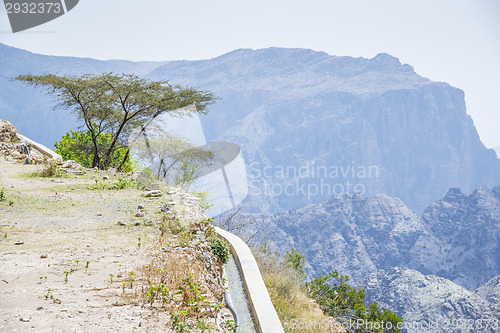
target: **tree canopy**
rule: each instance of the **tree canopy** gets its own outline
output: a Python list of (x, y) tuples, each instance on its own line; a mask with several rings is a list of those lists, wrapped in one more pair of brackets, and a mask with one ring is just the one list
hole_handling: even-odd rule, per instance
[[(56, 107), (72, 111), (91, 134), (93, 155), (92, 166), (106, 169), (110, 167), (113, 154), (117, 149), (124, 149), (127, 145), (127, 139), (133, 129), (144, 126), (154, 118), (164, 113), (168, 113), (173, 116), (189, 116), (195, 113), (207, 114), (207, 105), (213, 104), (216, 99), (211, 92), (171, 84), (167, 81), (151, 81), (132, 74), (117, 75), (112, 73), (107, 74), (74, 76), (68, 75), (59, 76), (54, 74), (38, 75), (21, 75), (13, 79), (36, 87), (43, 86), (47, 88), (49, 93), (57, 96), (59, 103)], [(109, 142), (103, 147), (99, 139), (103, 133), (111, 136)], [(124, 163), (129, 156), (128, 150), (124, 157)], [(184, 108), (192, 104), (195, 108)]]
[(197, 173), (201, 167), (210, 165), (214, 156), (214, 152), (208, 148), (195, 146), (186, 138), (166, 131), (165, 128), (158, 124), (151, 124), (148, 128), (147, 137), (143, 137), (142, 133), (137, 130), (133, 131), (129, 141), (129, 146), (133, 151), (136, 158), (143, 163), (146, 162), (159, 179), (169, 184), (189, 187), (197, 176)]

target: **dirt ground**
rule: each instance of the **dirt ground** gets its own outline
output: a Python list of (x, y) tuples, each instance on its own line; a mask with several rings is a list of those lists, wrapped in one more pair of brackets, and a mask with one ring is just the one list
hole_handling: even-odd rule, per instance
[[(89, 190), (90, 186), (102, 182), (113, 182), (113, 176), (103, 181), (107, 173), (90, 171), (85, 175), (75, 175), (57, 178), (44, 178), (28, 176), (42, 167), (33, 165), (22, 165), (0, 155), (0, 189), (4, 188), (4, 200), (0, 202), (0, 332), (130, 332), (155, 331), (168, 332), (169, 315), (157, 309), (131, 304), (131, 296), (123, 297), (122, 282), (146, 264), (148, 255), (155, 244), (156, 227), (143, 223), (156, 220), (161, 216), (160, 207), (172, 199), (165, 195), (159, 198), (143, 198), (138, 189), (110, 190)], [(139, 212), (138, 205), (143, 205), (145, 217), (134, 217)]]

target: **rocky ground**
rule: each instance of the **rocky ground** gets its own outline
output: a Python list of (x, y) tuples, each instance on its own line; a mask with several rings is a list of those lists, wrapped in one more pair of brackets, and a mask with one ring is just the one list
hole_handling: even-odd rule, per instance
[[(0, 331), (16, 332), (97, 332), (174, 331), (171, 316), (176, 310), (180, 312), (179, 322), (196, 324), (195, 316), (200, 318), (199, 326), (210, 325), (217, 331), (215, 323), (224, 325), (225, 320), (230, 319), (226, 308), (219, 309), (223, 290), (220, 266), (211, 254), (209, 245), (204, 241), (203, 226), (194, 227), (194, 222), (202, 220), (202, 214), (195, 197), (185, 192), (162, 188), (163, 195), (159, 197), (144, 197), (138, 188), (112, 189), (122, 175), (92, 170), (72, 172), (61, 177), (45, 178), (32, 176), (33, 172), (45, 168), (40, 165), (24, 165), (10, 156), (0, 156), (0, 221)], [(159, 240), (159, 227), (167, 207), (172, 221), (179, 221), (178, 227), (187, 229), (177, 235), (168, 230), (160, 245)], [(168, 300), (161, 301), (160, 289), (152, 297), (149, 288), (155, 282), (164, 282), (173, 289), (167, 292)], [(186, 305), (188, 291), (204, 300), (205, 307), (191, 311)], [(181, 286), (180, 281), (195, 284), (195, 289)]]

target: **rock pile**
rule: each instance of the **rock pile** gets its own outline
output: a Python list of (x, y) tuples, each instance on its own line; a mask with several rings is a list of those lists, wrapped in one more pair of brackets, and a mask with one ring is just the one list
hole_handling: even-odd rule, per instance
[(0, 120), (0, 143), (3, 143), (12, 144), (18, 141), (17, 136), (17, 131), (15, 127), (9, 122), (5, 120)]
[(61, 157), (51, 150), (46, 147), (35, 142), (26, 137), (25, 137), (18, 133), (15, 127), (8, 121), (0, 119), (0, 154), (11, 156), (16, 160), (23, 161), (26, 163), (33, 163), (37, 164), (46, 162), (49, 159), (61, 159)]
[(17, 131), (13, 125), (9, 122), (5, 120), (0, 120), (0, 154), (7, 155), (11, 155), (15, 151), (14, 144), (17, 138)]

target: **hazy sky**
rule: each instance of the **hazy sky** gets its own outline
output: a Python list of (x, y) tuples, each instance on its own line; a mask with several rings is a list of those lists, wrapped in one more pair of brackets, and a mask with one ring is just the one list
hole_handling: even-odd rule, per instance
[(381, 52), (386, 52), (413, 66), (417, 73), (436, 81), (445, 81), (465, 91), (468, 110), (486, 147), (500, 146), (500, 101), (497, 97), (500, 93), (500, 0), (365, 0), (253, 1), (231, 0), (192, 1), (146, 0), (137, 1), (111, 0), (80, 0), (79, 4), (67, 14), (53, 21), (25, 32), (12, 34), (3, 5), (0, 11), (0, 42), (37, 53), (109, 59), (147, 60), (202, 59), (211, 58), (238, 48), (291, 47), (309, 48), (331, 54), (370, 58)]

